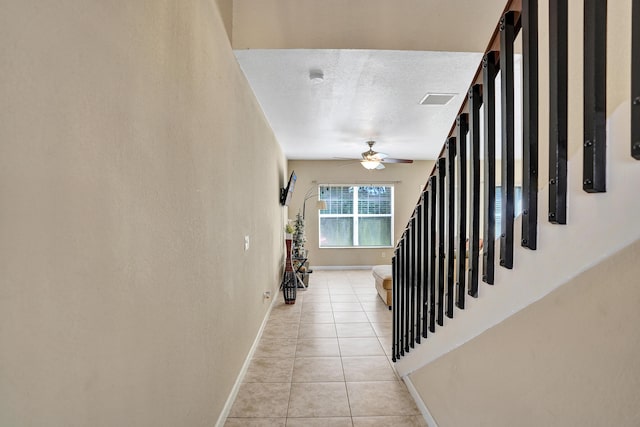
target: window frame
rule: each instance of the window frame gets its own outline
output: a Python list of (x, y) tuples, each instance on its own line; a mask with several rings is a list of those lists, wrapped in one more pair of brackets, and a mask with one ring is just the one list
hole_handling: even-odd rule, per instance
[[(348, 187), (353, 189), (351, 198), (352, 204), (351, 214), (346, 214), (342, 213), (336, 214), (322, 214), (322, 210), (318, 210), (318, 249), (363, 249), (394, 248), (395, 200), (395, 187), (391, 184), (318, 184), (318, 200), (326, 200), (321, 198), (322, 189), (325, 187)], [(352, 236), (354, 244), (350, 246), (322, 246), (322, 228), (321, 224), (323, 218), (352, 218), (353, 224)], [(359, 244), (359, 218), (390, 218), (390, 222), (389, 245), (363, 246)], [(359, 191), (363, 187), (384, 187), (390, 189), (390, 214), (360, 214), (358, 209)]]
[[(501, 185), (495, 186), (495, 191), (494, 218), (494, 223), (495, 239), (499, 239), (502, 232), (502, 221), (501, 214), (502, 216), (501, 206), (502, 202)], [(521, 215), (523, 210), (522, 203), (522, 186), (517, 186), (517, 184), (514, 188), (514, 219)]]

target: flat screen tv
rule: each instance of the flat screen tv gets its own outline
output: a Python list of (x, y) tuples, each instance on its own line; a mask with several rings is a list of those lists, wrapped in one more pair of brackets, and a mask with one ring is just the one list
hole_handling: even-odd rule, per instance
[(289, 180), (286, 187), (281, 189), (280, 194), (280, 204), (284, 206), (288, 206), (294, 189), (297, 177), (294, 170), (291, 174)]

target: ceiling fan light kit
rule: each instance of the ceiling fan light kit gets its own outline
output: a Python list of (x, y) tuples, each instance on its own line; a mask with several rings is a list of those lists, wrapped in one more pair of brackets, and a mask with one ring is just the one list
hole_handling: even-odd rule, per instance
[(370, 149), (362, 153), (361, 152), (362, 159), (360, 162), (363, 167), (369, 170), (378, 169), (378, 170), (386, 168), (383, 164), (384, 162), (393, 163), (413, 163), (413, 160), (403, 159), (396, 159), (387, 157), (387, 154), (376, 152), (372, 148), (376, 141), (367, 141), (368, 145)]
[(363, 167), (369, 170), (372, 170), (378, 168), (379, 165), (381, 164), (380, 161), (372, 160), (362, 160), (361, 163)]

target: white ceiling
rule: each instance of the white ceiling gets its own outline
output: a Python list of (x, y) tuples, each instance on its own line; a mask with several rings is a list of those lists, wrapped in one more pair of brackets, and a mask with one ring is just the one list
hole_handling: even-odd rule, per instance
[[(365, 143), (369, 138), (378, 141), (374, 149), (395, 158), (428, 159), (436, 158), (450, 129), (481, 59), (482, 53), (464, 53), (419, 51), (308, 49), (252, 49), (235, 51), (236, 56), (287, 158), (292, 159), (317, 159), (356, 158), (368, 148)], [(449, 103), (443, 106), (427, 106), (418, 104), (427, 93), (457, 94)], [(310, 70), (322, 70), (324, 81), (316, 82), (310, 80)]]

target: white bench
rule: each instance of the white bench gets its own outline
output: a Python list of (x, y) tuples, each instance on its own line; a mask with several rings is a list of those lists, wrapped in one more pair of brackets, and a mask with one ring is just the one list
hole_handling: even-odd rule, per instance
[(375, 279), (375, 284), (378, 294), (389, 308), (391, 311), (392, 303), (392, 265), (377, 265), (372, 268), (372, 274)]

